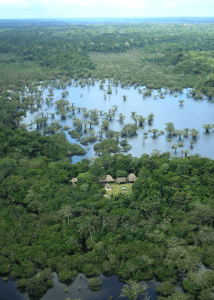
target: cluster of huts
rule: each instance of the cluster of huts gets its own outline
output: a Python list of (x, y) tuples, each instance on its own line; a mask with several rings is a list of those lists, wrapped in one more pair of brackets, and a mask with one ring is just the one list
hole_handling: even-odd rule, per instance
[[(134, 173), (131, 173), (127, 178), (125, 177), (120, 177), (116, 179), (116, 181), (118, 184), (133, 183), (137, 180), (137, 178)], [(112, 190), (110, 183), (114, 183), (115, 181), (112, 177), (111, 175), (105, 175), (107, 176), (103, 176), (103, 178), (99, 180), (105, 184), (105, 189), (108, 190)], [(77, 183), (78, 179), (76, 178), (72, 178), (70, 181), (70, 182), (74, 187)]]
[[(131, 173), (127, 178), (125, 177), (120, 177), (116, 179), (117, 184), (133, 183), (137, 180), (137, 176), (136, 178), (135, 174)], [(105, 189), (108, 190), (112, 190), (110, 183), (114, 183), (116, 181), (111, 177), (113, 176), (107, 175), (106, 176), (106, 177), (102, 179), (101, 178), (101, 182), (105, 183)]]

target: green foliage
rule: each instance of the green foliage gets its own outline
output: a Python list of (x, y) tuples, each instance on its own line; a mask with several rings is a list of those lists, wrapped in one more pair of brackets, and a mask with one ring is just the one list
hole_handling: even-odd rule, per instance
[(131, 280), (129, 280), (127, 285), (126, 285), (122, 288), (120, 296), (123, 297), (128, 297), (129, 300), (136, 300), (136, 299), (138, 295), (144, 293), (147, 288), (147, 286), (145, 285), (140, 284), (142, 283), (137, 283)]
[[(112, 94), (119, 81), (123, 87), (147, 85), (142, 97), (151, 96), (151, 88), (160, 87), (170, 88), (169, 92), (179, 91), (184, 87), (195, 87), (190, 94), (197, 99), (202, 99), (204, 93), (211, 101), (213, 97), (213, 24), (186, 26), (179, 24), (142, 24), (119, 24), (108, 26), (76, 25), (24, 27), (2, 29), (0, 45), (0, 70), (2, 75), (0, 81), (0, 223), (1, 230), (0, 249), (0, 272), (11, 277), (19, 276), (18, 288), (39, 300), (53, 284), (51, 272), (56, 271), (61, 282), (71, 282), (80, 271), (89, 276), (97, 276), (102, 272), (118, 274), (123, 281), (131, 279), (121, 292), (133, 300), (146, 288), (136, 282), (145, 279), (157, 278), (162, 281), (161, 296), (168, 299), (213, 299), (213, 271), (199, 272), (201, 262), (213, 270), (214, 218), (213, 191), (214, 175), (214, 164), (212, 160), (195, 156), (172, 159), (168, 153), (153, 152), (151, 156), (144, 154), (139, 158), (119, 153), (131, 149), (126, 139), (119, 142), (120, 133), (107, 130), (111, 121), (102, 118), (102, 131), (98, 132), (101, 138), (105, 131), (108, 138), (94, 145), (95, 152), (102, 156), (92, 161), (85, 159), (76, 164), (71, 164), (70, 157), (87, 153), (79, 144), (69, 144), (57, 120), (48, 125), (46, 115), (38, 114), (35, 119), (36, 126), (43, 130), (44, 135), (36, 131), (29, 131), (20, 123), (27, 110), (36, 111), (43, 101), (39, 97), (39, 84), (43, 87), (51, 83), (56, 88), (65, 88), (71, 78), (114, 78), (106, 93)], [(60, 99), (56, 101), (57, 112), (64, 120), (70, 110), (76, 130), (68, 131), (72, 138), (80, 138), (83, 128), (87, 133), (87, 126), (98, 122), (97, 112), (69, 106), (69, 100)], [(113, 178), (126, 175), (134, 172), (138, 179), (133, 185), (132, 193), (120, 193), (110, 198), (103, 197), (105, 191), (100, 179), (102, 175), (110, 174)], [(135, 135), (139, 126), (143, 126), (146, 118), (134, 115), (134, 124), (126, 124), (122, 129), (122, 136), (127, 137)], [(183, 132), (175, 130), (174, 123), (170, 122), (165, 125), (170, 137), (190, 134), (195, 141), (199, 131), (185, 128)], [(186, 278), (181, 281), (187, 296), (172, 291), (174, 285), (181, 280), (180, 275), (185, 273)], [(90, 131), (90, 135), (80, 140), (84, 144), (96, 141), (95, 132)], [(81, 110), (90, 121), (83, 122), (73, 116)], [(94, 278), (91, 285), (98, 290), (102, 284)], [(116, 109), (112, 108), (106, 118), (113, 119)], [(77, 186), (69, 184), (70, 179), (78, 177)], [(45, 101), (50, 106), (53, 88)], [(151, 112), (147, 119), (149, 124), (153, 123), (154, 116)], [(208, 132), (213, 126), (205, 123), (204, 128)], [(123, 122), (124, 116), (119, 113), (119, 121)], [(176, 143), (173, 148), (181, 147), (183, 143)], [(25, 96), (25, 85), (29, 90), (29, 95)], [(158, 129), (152, 129), (154, 137)], [(85, 87), (86, 80), (79, 83)], [(124, 95), (124, 100), (131, 101)], [(62, 97), (68, 96), (64, 91)], [(93, 84), (93, 79), (87, 82)]]
[(94, 144), (94, 146), (93, 147), (95, 152), (104, 154), (105, 153), (115, 153), (120, 151), (120, 147), (118, 146), (118, 142), (115, 140), (111, 138), (107, 138), (109, 139), (106, 139), (99, 143)]
[(116, 177), (118, 178), (119, 177), (126, 177), (127, 176), (127, 172), (122, 170), (118, 170), (116, 173)]
[(99, 291), (101, 289), (102, 285), (102, 281), (98, 278), (93, 278), (89, 279), (89, 289), (95, 292), (95, 291)]
[(122, 129), (121, 132), (122, 136), (127, 136), (129, 137), (135, 135), (138, 128), (138, 126), (134, 124), (128, 123), (130, 124), (126, 124)]

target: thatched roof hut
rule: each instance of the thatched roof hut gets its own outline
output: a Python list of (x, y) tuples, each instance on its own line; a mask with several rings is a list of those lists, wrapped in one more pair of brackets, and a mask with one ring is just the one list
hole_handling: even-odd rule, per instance
[(72, 183), (77, 183), (78, 179), (77, 178), (73, 178), (69, 181)]
[(104, 175), (102, 179), (100, 179), (101, 182), (106, 183), (110, 182), (114, 182), (114, 180), (110, 175), (106, 175), (105, 177)]
[(76, 184), (78, 180), (77, 178), (72, 178), (70, 181), (70, 183), (74, 186), (76, 186)]
[(105, 187), (106, 190), (112, 190), (112, 186), (111, 188), (110, 184), (106, 184)]
[(118, 179), (117, 177), (117, 182), (118, 184), (125, 183), (127, 182), (125, 181), (127, 181), (125, 177), (119, 177)]
[(130, 175), (127, 177), (129, 182), (134, 182), (138, 179), (137, 178), (134, 173), (130, 173), (132, 174), (128, 174)]

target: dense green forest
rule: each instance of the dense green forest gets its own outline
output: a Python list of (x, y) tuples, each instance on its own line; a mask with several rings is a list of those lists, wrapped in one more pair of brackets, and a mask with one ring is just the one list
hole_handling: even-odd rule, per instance
[[(122, 85), (145, 85), (150, 88), (167, 88), (173, 91), (188, 87), (194, 88), (192, 95), (197, 98), (204, 93), (211, 101), (214, 96), (214, 44), (212, 24), (193, 25), (185, 24), (144, 24), (93, 25), (37, 26), (22, 26), (15, 28), (4, 28), (0, 30), (0, 144), (0, 274), (19, 279), (18, 286), (21, 291), (27, 291), (32, 299), (40, 299), (53, 284), (51, 272), (57, 272), (60, 282), (70, 283), (80, 271), (92, 279), (102, 273), (108, 276), (116, 273), (122, 281), (132, 280), (136, 282), (155, 278), (164, 284), (158, 289), (160, 300), (188, 299), (205, 300), (214, 299), (214, 263), (214, 162), (210, 159), (192, 155), (181, 158), (171, 157), (170, 153), (161, 153), (154, 151), (151, 156), (144, 154), (139, 158), (114, 152), (113, 147), (118, 147), (114, 140), (110, 138), (96, 144), (97, 149), (106, 149), (105, 153), (93, 160), (85, 159), (75, 164), (71, 163), (73, 155), (85, 155), (85, 150), (77, 144), (70, 144), (63, 133), (48, 134), (28, 130), (21, 122), (27, 111), (38, 99), (38, 86), (45, 85), (57, 79), (59, 86), (68, 85), (70, 79), (108, 78)], [(101, 178), (109, 173), (113, 178), (125, 176), (133, 172), (138, 178), (132, 186), (132, 192), (120, 193), (107, 197)], [(187, 295), (175, 291), (175, 286), (179, 282)], [(93, 279), (92, 288), (99, 289), (101, 284)], [(70, 178), (78, 178), (77, 186), (70, 183)], [(31, 97), (25, 97), (26, 86), (31, 93)], [(201, 271), (202, 264), (207, 267), (206, 272)]]

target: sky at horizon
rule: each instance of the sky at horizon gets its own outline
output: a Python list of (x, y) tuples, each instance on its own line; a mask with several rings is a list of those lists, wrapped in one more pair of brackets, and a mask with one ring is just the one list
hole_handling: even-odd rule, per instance
[(214, 17), (214, 0), (160, 0), (83, 0), (7, 0), (0, 0), (0, 19), (14, 19), (37, 18), (114, 18), (112, 17), (121, 18), (132, 18), (155, 17)]

